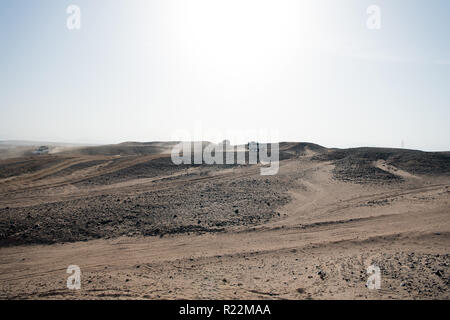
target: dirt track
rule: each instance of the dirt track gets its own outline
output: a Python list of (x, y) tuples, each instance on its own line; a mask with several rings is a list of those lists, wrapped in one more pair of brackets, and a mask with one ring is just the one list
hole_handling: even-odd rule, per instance
[[(2, 298), (101, 298), (171, 299), (176, 298), (274, 298), (278, 299), (367, 298), (426, 298), (449, 299), (450, 227), (450, 179), (447, 174), (431, 175), (400, 169), (386, 158), (374, 159), (367, 157), (357, 171), (352, 170), (355, 159), (348, 162), (333, 162), (328, 154), (319, 159), (317, 150), (299, 153), (294, 150), (295, 156), (282, 161), (279, 174), (271, 177), (260, 176), (257, 166), (203, 167), (175, 167), (167, 163), (167, 156), (158, 155), (121, 157), (92, 155), (42, 157), (40, 167), (33, 158), (33, 169), (0, 179), (0, 229), (1, 233), (0, 294)], [(73, 263), (82, 269), (82, 289), (74, 292), (66, 288), (66, 268)], [(371, 263), (380, 266), (382, 273), (381, 290), (370, 290), (365, 287), (367, 278), (366, 269)], [(361, 184), (362, 179), (376, 170), (379, 180)]]

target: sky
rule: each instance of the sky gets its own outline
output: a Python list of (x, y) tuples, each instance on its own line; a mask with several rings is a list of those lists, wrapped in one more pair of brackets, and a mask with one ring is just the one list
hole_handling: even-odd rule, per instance
[[(331, 147), (401, 147), (431, 151), (450, 151), (450, 2), (446, 0), (341, 0), (61, 0), (1, 0), (0, 5), (0, 140), (23, 140), (89, 143), (117, 143), (127, 141), (151, 141), (184, 139), (218, 141), (227, 137), (233, 143), (244, 143), (249, 140), (308, 141)], [(80, 7), (81, 29), (68, 29), (67, 24), (69, 4)], [(366, 11), (373, 4), (380, 9), (380, 29), (370, 29), (366, 21), (373, 16)]]

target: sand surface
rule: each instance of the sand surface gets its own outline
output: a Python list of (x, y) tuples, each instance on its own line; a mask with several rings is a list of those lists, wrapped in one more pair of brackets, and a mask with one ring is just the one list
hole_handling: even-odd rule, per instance
[[(436, 155), (422, 155), (415, 166), (411, 164), (411, 157), (417, 160), (415, 153), (362, 156), (354, 152), (339, 156), (333, 151), (285, 143), (279, 174), (274, 176), (260, 176), (258, 166), (174, 166), (165, 154), (113, 155), (79, 154), (52, 155), (1, 160), (0, 166), (0, 298), (7, 299), (326, 299), (450, 299), (450, 181), (447, 158)], [(67, 267), (74, 264), (82, 268), (81, 290), (66, 289)], [(381, 268), (381, 290), (371, 290), (366, 287), (367, 269), (372, 264)]]

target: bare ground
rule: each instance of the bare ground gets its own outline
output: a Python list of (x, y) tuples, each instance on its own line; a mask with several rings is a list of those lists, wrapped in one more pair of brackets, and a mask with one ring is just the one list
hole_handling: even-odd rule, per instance
[[(288, 143), (282, 145), (282, 158), (279, 175), (260, 177), (258, 166), (173, 166), (166, 154), (146, 154), (117, 156), (93, 154), (93, 148), (83, 154), (67, 154), (3, 160), (0, 164), (0, 297), (6, 299), (212, 299), (216, 298), (237, 299), (449, 299), (450, 209), (449, 153), (425, 153), (387, 149), (327, 150), (317, 145)], [(72, 264), (79, 265), (82, 272), (82, 289), (75, 291), (66, 289), (67, 267)], [(381, 268), (381, 290), (369, 290), (366, 286), (368, 266), (373, 264)]]

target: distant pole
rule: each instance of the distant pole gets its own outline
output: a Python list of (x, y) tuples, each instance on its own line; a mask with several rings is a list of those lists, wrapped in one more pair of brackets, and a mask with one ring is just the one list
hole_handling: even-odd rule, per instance
[(401, 148), (404, 148), (404, 141), (402, 138), (401, 143)]

